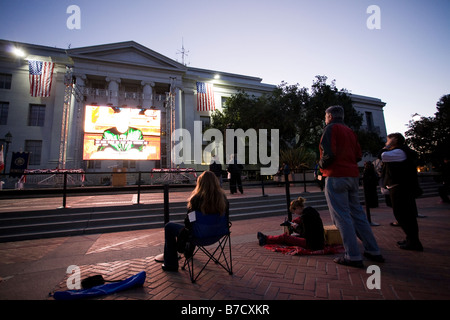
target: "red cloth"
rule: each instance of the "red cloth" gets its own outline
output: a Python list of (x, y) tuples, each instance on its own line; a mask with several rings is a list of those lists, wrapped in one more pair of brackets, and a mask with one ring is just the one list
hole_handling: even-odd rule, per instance
[(313, 251), (299, 246), (288, 246), (276, 244), (268, 244), (263, 247), (274, 252), (279, 252), (283, 253), (287, 255), (314, 255), (335, 254), (344, 252), (344, 247), (341, 245), (334, 245), (326, 246), (321, 250), (317, 250)]
[(277, 236), (274, 236), (268, 235), (266, 239), (267, 239), (267, 244), (277, 244), (281, 245), (298, 246), (305, 248), (307, 247), (305, 238), (289, 235), (285, 233), (282, 234)]

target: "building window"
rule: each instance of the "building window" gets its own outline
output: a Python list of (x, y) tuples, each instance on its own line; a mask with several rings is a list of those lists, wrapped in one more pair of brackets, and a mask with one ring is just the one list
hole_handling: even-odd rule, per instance
[(221, 103), (222, 109), (226, 109), (227, 107), (227, 102), (229, 98), (227, 97), (223, 97), (222, 95), (221, 99)]
[(202, 132), (203, 132), (209, 128), (211, 123), (211, 118), (209, 117), (201, 116), (200, 119), (202, 122)]
[(45, 114), (45, 105), (36, 105), (32, 104), (29, 109), (29, 113), (28, 124), (30, 126), (44, 126)]
[(6, 125), (7, 123), (8, 114), (9, 110), (9, 103), (7, 102), (0, 102), (0, 125)]
[(122, 167), (125, 168), (135, 169), (136, 167), (136, 161), (134, 160), (123, 160), (123, 164)]
[(41, 140), (25, 140), (25, 152), (30, 152), (29, 161), (29, 165), (40, 165), (41, 163), (42, 142)]
[(89, 81), (90, 85), (90, 88), (94, 89), (98, 89), (103, 90), (106, 88), (106, 83), (104, 81), (96, 80), (91, 80)]
[(9, 74), (0, 73), (0, 89), (11, 89), (11, 84), (12, 76), (13, 75)]
[(101, 169), (101, 161), (99, 160), (89, 160), (88, 159), (87, 164), (88, 169)]
[(367, 130), (370, 132), (374, 131), (374, 124), (372, 112), (365, 112), (366, 120)]

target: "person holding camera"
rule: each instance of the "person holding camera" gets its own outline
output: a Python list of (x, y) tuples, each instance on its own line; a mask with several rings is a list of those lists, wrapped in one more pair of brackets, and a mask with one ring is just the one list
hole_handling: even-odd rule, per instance
[[(260, 232), (256, 233), (260, 246), (268, 244), (281, 244), (293, 246), (298, 246), (306, 249), (315, 250), (320, 250), (324, 248), (324, 232), (322, 220), (318, 211), (311, 207), (304, 207), (305, 199), (300, 197), (290, 203), (290, 211), (297, 216), (292, 222), (286, 221), (280, 225), (289, 227), (289, 233), (285, 233), (276, 236), (266, 235)], [(294, 231), (299, 235), (292, 235)]]

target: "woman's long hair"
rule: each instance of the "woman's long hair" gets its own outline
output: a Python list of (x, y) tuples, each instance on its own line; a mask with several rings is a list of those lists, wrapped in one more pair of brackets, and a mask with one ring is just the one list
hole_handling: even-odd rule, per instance
[(218, 179), (213, 172), (209, 171), (205, 171), (198, 177), (196, 186), (190, 196), (188, 200), (188, 209), (193, 210), (198, 209), (204, 214), (224, 214), (226, 210), (227, 204), (226, 196), (221, 187)]

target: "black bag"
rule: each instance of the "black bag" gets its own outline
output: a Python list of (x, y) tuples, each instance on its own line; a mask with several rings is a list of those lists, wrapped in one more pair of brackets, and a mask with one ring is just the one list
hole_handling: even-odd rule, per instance
[(114, 280), (116, 281), (109, 280), (105, 280), (102, 275), (96, 275), (88, 277), (80, 282), (83, 289), (89, 289), (93, 287), (105, 284), (107, 282), (119, 282), (123, 280)]
[(88, 289), (93, 287), (96, 286), (105, 284), (105, 281), (102, 275), (93, 275), (95, 276), (91, 276), (81, 281), (81, 285), (83, 289)]

